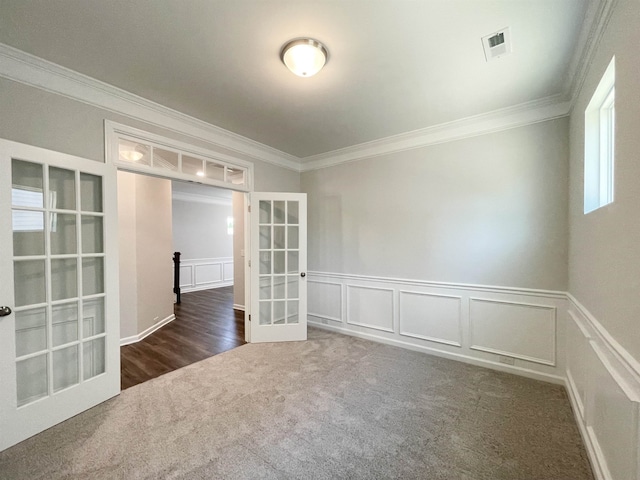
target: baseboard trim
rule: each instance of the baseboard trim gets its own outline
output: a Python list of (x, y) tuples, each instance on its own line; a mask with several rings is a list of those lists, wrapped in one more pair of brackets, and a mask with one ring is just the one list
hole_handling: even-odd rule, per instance
[(176, 319), (175, 314), (172, 314), (156, 323), (139, 334), (123, 338), (120, 341), (120, 346), (123, 346), (138, 342), (142, 340), (156, 331)]
[(233, 304), (233, 309), (236, 310), (244, 312), (245, 310), (245, 305)]
[(309, 321), (308, 324), (314, 327), (372, 341), (432, 355), (503, 372), (560, 385), (565, 385), (565, 381), (564, 377), (559, 376), (536, 371), (520, 367), (508, 365), (472, 357), (463, 354), (443, 351), (394, 339), (382, 337), (368, 333), (358, 332), (348, 329)]

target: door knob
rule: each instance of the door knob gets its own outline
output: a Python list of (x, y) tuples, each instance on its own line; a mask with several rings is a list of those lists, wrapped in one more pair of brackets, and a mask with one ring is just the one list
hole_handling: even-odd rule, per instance
[(0, 317), (7, 316), (11, 314), (12, 312), (11, 308), (10, 308), (7, 306), (0, 306)]
[(303, 271), (301, 274), (301, 278), (302, 276), (304, 278), (306, 275), (305, 271), (304, 273)]

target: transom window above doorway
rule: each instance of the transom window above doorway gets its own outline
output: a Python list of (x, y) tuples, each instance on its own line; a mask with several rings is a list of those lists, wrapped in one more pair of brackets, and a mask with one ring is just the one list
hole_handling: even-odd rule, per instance
[(178, 141), (107, 121), (105, 125), (107, 141), (108, 158), (121, 169), (165, 177), (224, 187), (241, 191), (250, 191), (253, 165), (249, 162), (234, 158), (224, 154), (206, 150)]

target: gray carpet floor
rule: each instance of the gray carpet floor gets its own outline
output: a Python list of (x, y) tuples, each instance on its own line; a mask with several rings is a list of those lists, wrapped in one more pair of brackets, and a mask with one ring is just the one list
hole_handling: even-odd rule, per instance
[(422, 479), (489, 480), (510, 479), (580, 480), (593, 478), (565, 391), (562, 387), (311, 328), (308, 342), (272, 344), (249, 344), (123, 391), (121, 395), (5, 451), (0, 453), (0, 478), (5, 479), (300, 479)]

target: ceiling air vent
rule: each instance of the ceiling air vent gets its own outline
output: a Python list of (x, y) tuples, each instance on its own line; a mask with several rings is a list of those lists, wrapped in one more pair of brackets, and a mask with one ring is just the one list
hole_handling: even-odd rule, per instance
[(507, 27), (482, 38), (483, 45), (486, 61), (489, 61), (500, 57), (512, 53), (512, 46), (511, 41), (510, 28)]

